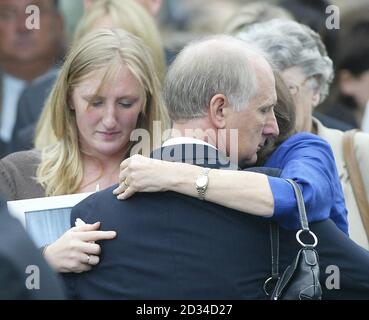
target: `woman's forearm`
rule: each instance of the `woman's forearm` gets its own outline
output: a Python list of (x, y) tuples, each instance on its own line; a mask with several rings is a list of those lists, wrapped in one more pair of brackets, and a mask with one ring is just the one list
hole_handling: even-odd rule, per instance
[[(121, 162), (120, 185), (112, 192), (121, 200), (127, 199), (137, 192), (148, 192), (173, 191), (194, 197), (198, 197), (198, 192), (196, 188), (196, 179), (203, 173), (204, 168), (199, 166), (183, 163), (163, 161), (144, 157), (140, 155), (135, 155)], [(230, 208), (255, 215), (269, 217), (273, 215), (274, 211), (274, 199), (269, 182), (268, 177), (264, 174), (252, 172), (211, 169), (209, 173), (209, 181), (207, 189), (205, 193), (205, 200)]]
[[(269, 217), (273, 215), (274, 207), (274, 198), (266, 175), (252, 172), (212, 169), (209, 173), (209, 183), (205, 195), (205, 200), (230, 208), (244, 212), (260, 216)], [(195, 183), (197, 178), (204, 170), (202, 167), (185, 164), (171, 163), (171, 167), (166, 176), (168, 177), (168, 190), (177, 192), (194, 197), (198, 197)]]

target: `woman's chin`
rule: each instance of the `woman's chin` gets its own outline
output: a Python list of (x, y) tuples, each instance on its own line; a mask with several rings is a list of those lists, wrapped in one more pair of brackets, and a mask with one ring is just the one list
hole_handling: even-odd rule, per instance
[(99, 154), (105, 157), (112, 157), (118, 155), (116, 154), (121, 154), (123, 158), (123, 155), (126, 148), (126, 145), (122, 146), (121, 144), (107, 143), (102, 143), (97, 147), (96, 152)]

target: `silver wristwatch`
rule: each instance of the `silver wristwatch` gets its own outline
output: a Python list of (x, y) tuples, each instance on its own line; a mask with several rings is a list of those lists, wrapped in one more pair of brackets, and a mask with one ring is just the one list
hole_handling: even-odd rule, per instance
[(196, 185), (196, 191), (197, 189), (199, 199), (204, 200), (205, 198), (206, 191), (209, 183), (209, 176), (210, 168), (204, 168), (202, 173), (197, 177), (195, 187)]

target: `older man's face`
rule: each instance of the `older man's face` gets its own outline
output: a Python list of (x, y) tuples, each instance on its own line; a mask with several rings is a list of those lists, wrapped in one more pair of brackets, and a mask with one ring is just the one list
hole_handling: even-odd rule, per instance
[(271, 70), (262, 70), (264, 71), (257, 74), (258, 85), (257, 94), (251, 99), (246, 107), (242, 111), (236, 112), (231, 112), (227, 120), (227, 129), (238, 129), (238, 158), (240, 166), (250, 165), (255, 163), (257, 159), (257, 153), (264, 144), (267, 138), (270, 137), (277, 136), (279, 133), (278, 125), (274, 113), (274, 106), (277, 100), (274, 77)]
[[(53, 0), (0, 0), (0, 60), (2, 64), (13, 63), (31, 63), (47, 56), (54, 55), (60, 44), (62, 32), (62, 25), (60, 16), (56, 13)], [(26, 12), (26, 8), (31, 5), (36, 5), (40, 10), (40, 29), (35, 29), (29, 30), (26, 25), (26, 21), (31, 15)]]

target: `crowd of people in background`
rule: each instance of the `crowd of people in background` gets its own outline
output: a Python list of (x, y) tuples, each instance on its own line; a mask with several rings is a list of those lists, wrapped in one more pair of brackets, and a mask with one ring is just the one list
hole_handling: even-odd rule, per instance
[[(300, 226), (298, 208), (292, 187), (285, 179), (293, 179), (301, 188), (311, 229), (317, 235), (322, 284), (326, 281), (325, 267), (337, 265), (341, 275), (340, 290), (323, 289), (323, 299), (369, 299), (369, 14), (369, 1), (357, 1), (346, 7), (339, 2), (298, 0), (253, 1), (111, 0), (38, 0), (40, 29), (28, 29), (26, 22), (30, 0), (0, 0), (0, 259), (0, 282), (9, 284), (0, 289), (1, 299), (269, 299), (262, 287), (269, 275), (271, 263), (269, 229), (271, 220), (280, 226), (280, 269), (285, 268), (299, 249), (294, 237)], [(54, 242), (36, 249), (23, 230), (7, 213), (6, 201), (10, 201), (98, 191), (72, 209), (70, 228)], [(35, 294), (24, 286), (25, 269), (28, 264), (41, 265), (47, 285)], [(328, 28), (326, 7), (337, 4), (339, 29)], [(73, 223), (79, 218), (87, 223), (79, 227)]]

